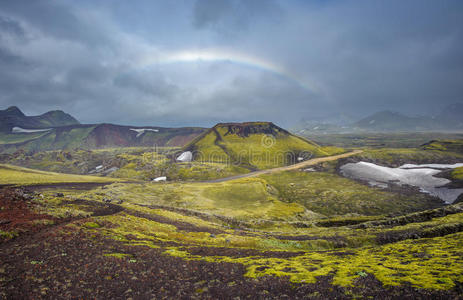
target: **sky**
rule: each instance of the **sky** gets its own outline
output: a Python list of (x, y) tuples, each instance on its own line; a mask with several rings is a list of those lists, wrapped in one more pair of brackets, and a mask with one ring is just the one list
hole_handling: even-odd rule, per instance
[(57, 109), (70, 113), (83, 123), (102, 123), (163, 126), (211, 126), (218, 122), (272, 121), (283, 126), (290, 126), (301, 120), (351, 120), (382, 110), (400, 111), (412, 115), (435, 114), (449, 104), (463, 102), (463, 1), (459, 0), (279, 0), (178, 0), (172, 1), (128, 0), (5, 0), (0, 2), (0, 110), (16, 104), (25, 114), (34, 115)]

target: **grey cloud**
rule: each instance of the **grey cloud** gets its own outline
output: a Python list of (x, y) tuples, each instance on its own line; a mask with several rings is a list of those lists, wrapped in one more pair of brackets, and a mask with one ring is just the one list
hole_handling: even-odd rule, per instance
[(218, 30), (222, 33), (230, 33), (238, 29), (240, 30), (247, 27), (252, 23), (260, 19), (278, 19), (282, 13), (282, 10), (278, 4), (272, 0), (255, 0), (251, 1), (245, 0), (196, 0), (194, 7), (193, 22), (194, 26), (201, 29), (210, 27)]
[[(406, 112), (419, 113), (438, 110), (447, 104), (463, 101), (463, 3), (457, 0), (429, 1), (379, 1), (375, 0), (347, 1), (256, 1), (234, 0), (229, 1), (187, 0), (180, 5), (159, 1), (138, 1), (133, 5), (121, 0), (110, 2), (57, 0), (53, 1), (2, 1), (0, 5), (0, 107), (15, 105), (32, 114), (59, 108), (71, 113), (83, 122), (104, 122), (157, 125), (210, 125), (219, 121), (269, 120), (285, 125), (302, 118), (317, 118), (339, 113), (363, 115), (381, 109), (402, 110)], [(225, 53), (238, 52), (284, 68), (293, 77), (302, 81), (314, 82), (321, 88), (305, 90), (290, 80), (250, 65), (227, 62), (201, 62), (158, 64), (142, 69), (136, 63), (139, 58), (180, 51), (223, 48)]]
[[(23, 0), (16, 0), (14, 1), (3, 1), (0, 7), (0, 11), (11, 15), (11, 16), (25, 21), (48, 35), (58, 39), (76, 41), (89, 47), (106, 46), (111, 45), (111, 37), (105, 34), (104, 29), (100, 27), (103, 25), (93, 18), (82, 18), (79, 14), (85, 14), (85, 9), (80, 10), (73, 7), (66, 1), (57, 1), (37, 0), (33, 1)], [(87, 16), (91, 16), (93, 12), (89, 11)]]
[(227, 14), (231, 7), (231, 3), (229, 1), (205, 0), (198, 0), (194, 7), (194, 18), (193, 23), (196, 27), (201, 28), (206, 26), (217, 22), (222, 17)]
[(114, 85), (124, 88), (129, 88), (134, 89), (153, 96), (154, 97), (164, 97), (168, 99), (172, 94), (178, 91), (178, 87), (174, 85), (167, 82), (165, 78), (161, 73), (155, 72), (138, 72), (127, 72), (124, 74), (119, 75), (114, 78)]
[(22, 37), (25, 34), (23, 29), (18, 22), (15, 21), (11, 19), (0, 16), (0, 29), (2, 36), (5, 34), (11, 34), (18, 37)]

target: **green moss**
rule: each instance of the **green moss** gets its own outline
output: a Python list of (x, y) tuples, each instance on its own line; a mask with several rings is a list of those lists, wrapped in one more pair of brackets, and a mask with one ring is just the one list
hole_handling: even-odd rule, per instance
[(457, 159), (463, 159), (462, 153), (449, 152), (443, 151), (438, 151), (435, 149), (427, 149), (426, 147), (423, 149), (415, 149), (417, 148), (403, 149), (386, 148), (378, 149), (366, 149), (364, 152), (357, 155), (360, 160), (373, 161), (380, 164), (397, 167), (405, 163), (415, 163), (444, 162)]
[(456, 153), (463, 154), (463, 139), (457, 139), (453, 140), (434, 140), (430, 142), (423, 145), (422, 146), (423, 149), (428, 150), (435, 150), (452, 152)]
[(57, 173), (34, 170), (5, 164), (0, 164), (0, 184), (18, 184), (22, 185), (41, 184), (61, 183), (66, 182), (113, 182), (118, 179), (104, 178), (92, 176), (88, 176), (65, 174), (61, 174)]
[(172, 249), (165, 253), (185, 259), (239, 263), (247, 267), (246, 277), (258, 277), (267, 275), (278, 276), (288, 276), (292, 281), (297, 282), (316, 283), (316, 276), (333, 275), (333, 284), (343, 286), (352, 286), (355, 280), (365, 274), (372, 274), (386, 286), (393, 286), (407, 283), (419, 288), (432, 289), (449, 289), (454, 287), (456, 283), (463, 283), (463, 276), (460, 271), (463, 266), (463, 260), (460, 249), (463, 245), (462, 233), (426, 240), (426, 243), (416, 243), (412, 241), (406, 241), (391, 245), (379, 247), (371, 247), (343, 253), (343, 251), (311, 252), (287, 259), (277, 258), (247, 257), (243, 258), (217, 257), (202, 257), (190, 254), (186, 251), (180, 251)]
[(89, 228), (100, 228), (101, 226), (100, 224), (93, 222), (87, 222), (83, 224), (84, 227)]
[[(297, 203), (314, 212), (327, 216), (343, 216), (349, 218), (360, 215), (370, 216), (393, 213), (403, 213), (436, 207), (438, 204), (428, 200), (425, 196), (419, 195), (410, 196), (388, 192), (384, 191), (380, 189), (366, 186), (349, 179), (333, 174), (321, 172), (303, 172), (291, 171), (276, 174), (264, 175), (260, 176), (279, 191), (278, 197), (281, 201), (289, 203)], [(355, 214), (350, 216), (345, 214)]]
[(458, 167), (460, 168), (456, 168), (452, 171), (451, 175), (452, 179), (457, 180), (463, 180), (463, 167)]
[(130, 254), (122, 253), (107, 253), (102, 255), (105, 255), (103, 256), (109, 257), (113, 257), (121, 259), (128, 257), (132, 257), (131, 256)]
[(0, 230), (0, 240), (9, 240), (14, 238), (19, 235), (18, 234), (18, 233), (14, 231), (6, 231)]
[[(300, 235), (310, 238), (297, 240), (279, 238), (284, 228), (277, 224), (274, 229), (276, 233), (255, 231), (244, 234), (212, 222), (200, 219), (196, 215), (189, 216), (160, 209), (153, 209), (125, 202), (126, 213), (99, 217), (97, 222), (112, 225), (96, 228), (87, 228), (86, 230), (98, 232), (110, 238), (130, 246), (163, 247), (166, 254), (186, 260), (200, 260), (208, 262), (224, 262), (241, 264), (246, 267), (246, 277), (275, 276), (288, 276), (292, 282), (316, 283), (317, 276), (332, 275), (334, 284), (342, 286), (352, 286), (357, 278), (371, 274), (387, 286), (410, 284), (415, 287), (435, 290), (452, 288), (458, 283), (463, 282), (463, 258), (461, 250), (463, 246), (463, 233), (442, 232), (440, 237), (411, 239), (383, 245), (377, 245), (376, 238), (378, 234), (404, 230), (427, 231), (455, 224), (460, 224), (463, 220), (463, 213), (458, 212), (459, 206), (454, 206), (455, 213), (449, 214), (431, 213), (429, 218), (416, 222), (391, 224), (388, 228), (380, 224), (364, 228), (348, 227), (341, 223), (328, 228), (320, 227), (298, 228), (288, 227), (295, 239)], [(202, 196), (198, 201), (204, 205), (204, 201), (214, 199), (213, 207), (217, 206), (221, 199), (225, 199), (222, 206), (230, 206), (229, 211), (245, 211), (241, 208), (242, 203), (234, 203), (234, 199), (247, 200), (251, 203), (261, 203), (255, 207), (263, 206), (279, 192), (268, 189), (266, 180), (256, 178), (224, 183), (223, 185), (205, 184), (169, 184), (161, 187), (154, 185), (131, 185), (129, 189), (138, 189), (137, 194), (131, 194), (132, 200), (145, 201), (145, 197), (162, 190), (155, 200), (172, 189), (196, 187)], [(258, 254), (245, 257), (232, 257), (221, 255), (208, 256), (194, 255), (189, 252), (189, 247), (205, 247), (247, 248), (264, 251), (277, 251), (298, 252), (281, 258), (271, 258)], [(209, 232), (178, 230), (174, 225), (163, 223), (162, 219), (157, 220), (156, 216), (161, 216), (173, 222), (181, 222), (203, 227), (207, 229), (223, 230), (212, 238)], [(108, 187), (115, 194), (118, 188), (128, 188), (125, 184), (118, 184)], [(363, 222), (373, 218), (351, 217), (352, 220)], [(330, 222), (338, 222), (344, 219), (336, 218)], [(403, 217), (412, 220), (413, 214)], [(175, 246), (165, 247), (166, 243)], [(141, 214), (136, 216), (135, 211)]]

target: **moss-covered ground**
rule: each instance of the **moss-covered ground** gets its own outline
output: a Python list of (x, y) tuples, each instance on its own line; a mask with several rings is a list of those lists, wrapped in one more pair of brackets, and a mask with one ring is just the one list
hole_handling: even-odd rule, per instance
[[(220, 182), (119, 182), (88, 188), (87, 181), (115, 180), (111, 178), (50, 173), (2, 165), (0, 183), (29, 184), (30, 188), (0, 188), (0, 298), (219, 298), (223, 297), (260, 298), (404, 298), (457, 298), (463, 295), (463, 203), (447, 205), (423, 195), (381, 190), (336, 175), (336, 163), (328, 163), (307, 171), (290, 171)], [(370, 155), (397, 163), (395, 154), (404, 159), (409, 155), (430, 155), (429, 159), (440, 158), (441, 150), (402, 150), (365, 151)], [(136, 153), (120, 153), (129, 164), (134, 162), (136, 171), (141, 158)], [(167, 157), (143, 151), (154, 164), (164, 164)], [(72, 188), (52, 183), (75, 183)], [(220, 168), (212, 163), (206, 168)], [(198, 166), (193, 163), (185, 168)], [(452, 151), (451, 157), (459, 157)]]
[(460, 168), (455, 168), (452, 172), (451, 174), (452, 178), (452, 179), (457, 180), (463, 180), (463, 167), (458, 167)]
[(383, 190), (379, 188), (371, 187), (361, 184), (335, 174), (326, 172), (308, 172), (293, 171), (261, 176), (261, 177), (278, 190), (279, 199), (286, 203), (298, 203), (310, 210), (329, 217), (338, 216), (343, 216), (347, 214), (370, 216), (385, 214), (398, 214), (437, 207), (443, 204), (435, 200), (430, 198), (423, 194), (411, 194), (395, 193)]
[(463, 159), (463, 154), (455, 152), (435, 149), (427, 149), (411, 148), (407, 149), (403, 148), (383, 148), (381, 149), (365, 149), (362, 153), (357, 156), (357, 160), (370, 161), (379, 164), (395, 167), (408, 163), (423, 164), (431, 162), (450, 163), (461, 162)]
[[(301, 227), (297, 223), (277, 222), (263, 231), (259, 224), (235, 223), (228, 219), (174, 207), (142, 206), (135, 201), (114, 204), (89, 198), (91, 192), (65, 191), (58, 197), (55, 190), (42, 190), (29, 201), (29, 212), (51, 219), (55, 222), (37, 222), (38, 218), (33, 221), (41, 230), (35, 231), (21, 223), (2, 228), (2, 234), (7, 242), (0, 243), (3, 255), (10, 253), (9, 259), (0, 262), (0, 293), (6, 297), (21, 293), (18, 284), (27, 277), (29, 282), (25, 290), (30, 295), (58, 295), (69, 290), (78, 295), (108, 295), (113, 290), (107, 287), (117, 282), (131, 296), (147, 289), (156, 296), (166, 291), (173, 292), (166, 282), (161, 291), (147, 283), (137, 285), (129, 278), (134, 276), (150, 282), (143, 274), (162, 271), (183, 279), (186, 287), (193, 285), (198, 287), (187, 292), (198, 297), (215, 293), (208, 288), (227, 282), (220, 288), (222, 292), (234, 292), (232, 281), (248, 284), (281, 278), (285, 283), (276, 290), (267, 291), (275, 296), (287, 288), (293, 292), (316, 285), (321, 296), (330, 297), (329, 290), (335, 291), (345, 298), (365, 296), (366, 290), (358, 283), (369, 278), (374, 278), (372, 289), (377, 296), (399, 294), (402, 288), (415, 295), (458, 295), (463, 281), (463, 206), (456, 205), (421, 213), (411, 214), (398, 219), (383, 217), (374, 220), (363, 219), (356, 225), (324, 227), (317, 226)], [(235, 277), (232, 273), (216, 278), (217, 283), (206, 283), (192, 273), (186, 279), (176, 265), (184, 269), (195, 265), (201, 273), (207, 265), (218, 269), (236, 266), (241, 272)], [(90, 280), (87, 271), (101, 273), (101, 278)], [(385, 242), (380, 238), (386, 234), (400, 237)], [(122, 265), (108, 273), (104, 270), (115, 263)], [(66, 286), (66, 280), (78, 280), (81, 284)], [(161, 272), (150, 281), (165, 280)], [(95, 192), (112, 191), (111, 185)], [(28, 232), (36, 232), (33, 239), (27, 236)], [(23, 271), (12, 271), (20, 264)], [(135, 272), (130, 265), (141, 267)], [(330, 289), (323, 290), (323, 284), (328, 284)], [(19, 196), (13, 201), (26, 201)], [(157, 253), (148, 258), (146, 253)], [(52, 274), (63, 274), (61, 279)], [(402, 232), (411, 233), (404, 238)], [(86, 255), (84, 260), (81, 256), (82, 250)], [(73, 271), (65, 271), (73, 265)], [(9, 249), (16, 249), (13, 255)]]
[(107, 178), (92, 176), (86, 176), (69, 174), (65, 174), (35, 170), (15, 166), (6, 164), (0, 164), (0, 185), (30, 185), (51, 184), (75, 182), (78, 183), (109, 183), (121, 180), (111, 178)]
[[(0, 155), (0, 162), (45, 171), (85, 175), (89, 174), (101, 176), (149, 181), (157, 177), (166, 176), (171, 181), (204, 181), (248, 173), (250, 170), (233, 164), (212, 162), (201, 162), (197, 161), (186, 163), (174, 162), (172, 158), (179, 155), (179, 148), (171, 147), (128, 147), (126, 148), (114, 148), (91, 150), (63, 150), (28, 153), (24, 151), (11, 154)], [(97, 166), (103, 166), (99, 173), (95, 171)]]

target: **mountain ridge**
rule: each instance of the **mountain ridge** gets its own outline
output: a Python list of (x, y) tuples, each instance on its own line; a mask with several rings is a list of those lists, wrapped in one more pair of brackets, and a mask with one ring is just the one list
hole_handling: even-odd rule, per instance
[(319, 121), (301, 120), (293, 129), (294, 131), (302, 134), (307, 133), (344, 133), (367, 132), (413, 132), (436, 131), (459, 131), (463, 130), (463, 103), (455, 103), (445, 107), (442, 111), (433, 116), (426, 115), (416, 116), (412, 116), (399, 112), (391, 110), (384, 110), (375, 112), (354, 122), (339, 124), (328, 122)]
[(34, 116), (28, 116), (23, 113), (17, 106), (11, 106), (4, 110), (0, 110), (0, 130), (3, 132), (10, 132), (14, 127), (18, 127), (26, 129), (43, 129), (47, 128), (81, 124), (74, 117), (68, 114), (61, 110), (54, 110), (46, 112), (40, 115)]
[(203, 132), (206, 128), (196, 127), (169, 128), (154, 126), (130, 126), (107, 123), (95, 124), (81, 124), (70, 115), (60, 110), (50, 111), (38, 116), (26, 116), (17, 106), (12, 106), (0, 111), (0, 152), (11, 152), (22, 150), (33, 152), (51, 150), (73, 149), (77, 148), (88, 149), (96, 149), (112, 147), (147, 147), (166, 146), (181, 147)]

